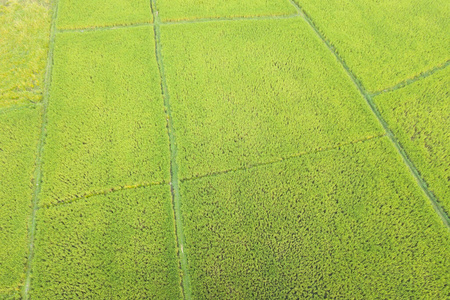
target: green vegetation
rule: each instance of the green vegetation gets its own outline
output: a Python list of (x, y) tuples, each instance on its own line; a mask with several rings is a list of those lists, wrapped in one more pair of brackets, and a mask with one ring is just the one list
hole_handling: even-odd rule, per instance
[(0, 1), (0, 107), (9, 105), (22, 103), (30, 101), (37, 102), (42, 99), (44, 74), (48, 48), (50, 25), (50, 17), (51, 13), (50, 8), (49, 1), (28, 1), (10, 0)]
[(301, 6), (335, 47), (344, 60), (369, 91), (373, 92), (393, 86), (406, 79), (414, 77), (449, 60), (450, 36), (450, 2), (443, 0), (420, 0), (416, 1), (402, 0), (393, 1), (389, 0), (368, 1), (364, 0), (294, 0)]
[(181, 179), (276, 160), (280, 158), (378, 135), (383, 131), (356, 88), (333, 56), (302, 19), (243, 21), (171, 25), (162, 26), (162, 51), (170, 97), (174, 127), (178, 145), (178, 161)]
[(36, 242), (36, 253), (34, 261), (31, 297), (35, 299), (64, 299), (68, 298), (91, 299), (172, 299), (181, 298), (175, 245), (174, 228), (170, 189), (168, 185), (157, 186), (117, 192), (107, 195), (96, 196), (69, 204), (58, 205), (38, 211), (38, 218)]
[(0, 0), (0, 299), (375, 299), (450, 299), (450, 129), (450, 56), (450, 4), (442, 0), (394, 1), (220, 0)]
[(420, 298), (443, 299), (450, 294), (450, 251), (450, 233), (442, 224), (387, 137), (383, 137), (278, 163), (225, 174), (186, 181), (181, 184), (182, 209), (186, 239), (185, 251), (189, 259), (193, 298), (198, 299), (299, 299), (348, 298), (415, 299)]
[(148, 23), (152, 22), (152, 17), (149, 0), (89, 0), (60, 0), (57, 24), (58, 29), (77, 29), (95, 27), (100, 27), (118, 25), (127, 25), (139, 23)]
[(169, 150), (163, 101), (160, 92), (160, 80), (154, 50), (153, 30), (148, 27), (129, 28), (85, 33), (69, 32), (59, 34), (56, 39), (51, 92), (48, 109), (47, 135), (43, 159), (43, 184), (40, 205), (47, 205), (105, 189), (149, 183), (169, 182)]
[(157, 9), (162, 21), (167, 21), (188, 20), (206, 18), (223, 18), (238, 17), (261, 16), (273, 16), (295, 14), (297, 10), (286, 0), (255, 0), (251, 1), (231, 0), (226, 1), (216, 0), (157, 0)]
[(404, 88), (375, 97), (374, 99), (383, 116), (413, 162), (428, 184), (430, 190), (434, 193), (448, 215), (450, 214), (450, 100), (449, 96), (450, 78), (450, 69), (447, 68), (423, 80), (414, 83)]
[(40, 109), (24, 107), (22, 109), (0, 114), (0, 299), (3, 293), (17, 292), (23, 284), (26, 260), (28, 253), (28, 225), (31, 212), (32, 184), (36, 150), (39, 136), (40, 120)]

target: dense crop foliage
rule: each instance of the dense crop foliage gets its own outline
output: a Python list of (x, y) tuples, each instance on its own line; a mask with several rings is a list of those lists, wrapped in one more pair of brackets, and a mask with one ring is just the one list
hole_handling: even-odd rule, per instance
[(415, 299), (419, 298), (444, 299), (450, 295), (450, 233), (442, 224), (387, 137), (383, 137), (329, 151), (308, 155), (271, 165), (183, 182), (181, 191), (183, 220), (185, 224), (186, 244), (184, 250), (189, 257), (193, 296), (197, 299), (322, 299), (326, 298), (355, 299)]
[(180, 297), (180, 290), (175, 245), (174, 226), (169, 185), (163, 185), (118, 192), (79, 200), (71, 204), (61, 205), (39, 210), (38, 215), (36, 250), (33, 271), (32, 299), (65, 299), (70, 298), (89, 299), (175, 299)]
[(384, 89), (443, 63), (449, 59), (450, 37), (450, 2), (445, 0), (420, 0), (416, 1), (404, 0), (351, 0), (294, 0), (302, 6), (319, 28), (337, 49), (339, 53), (368, 90), (373, 91)]
[(0, 0), (0, 299), (450, 299), (450, 232), (429, 188), (449, 215), (450, 211), (450, 103), (449, 92), (450, 2), (442, 0), (329, 0)]
[(162, 27), (163, 54), (179, 156), (180, 179), (240, 167), (259, 162), (265, 162), (315, 149), (366, 138), (383, 132), (356, 88), (331, 54), (302, 19), (243, 21), (170, 25)]
[(46, 62), (49, 39), (50, 21), (50, 10), (48, 1), (29, 1), (8, 0), (4, 1), (0, 1), (0, 107), (14, 103), (30, 101), (38, 102), (42, 99), (44, 71)]
[(23, 283), (26, 259), (28, 254), (28, 225), (31, 212), (32, 180), (35, 162), (35, 157), (40, 125), (40, 110), (36, 108), (28, 108), (24, 108), (6, 113), (0, 113), (0, 299), (4, 293), (18, 290)]
[(448, 214), (450, 214), (450, 90), (450, 70), (447, 69), (415, 83), (402, 89), (375, 97), (374, 99), (382, 114), (417, 168), (429, 185), (429, 189), (434, 193)]
[(184, 20), (206, 18), (235, 17), (263, 16), (270, 15), (270, 16), (296, 14), (295, 8), (286, 0), (256, 0), (252, 1), (230, 0), (227, 1), (217, 0), (157, 0), (157, 6), (162, 21)]
[(70, 29), (79, 28), (98, 27), (116, 25), (126, 25), (138, 23), (145, 23), (152, 22), (152, 17), (149, 0), (86, 0), (82, 1), (78, 0), (60, 0), (57, 25), (59, 29)]
[(169, 151), (163, 102), (160, 92), (160, 79), (154, 52), (153, 30), (148, 27), (82, 33), (70, 32), (59, 34), (56, 39), (51, 94), (48, 109), (48, 119), (46, 143), (44, 150), (42, 205), (67, 200), (75, 196), (125, 185), (169, 181)]

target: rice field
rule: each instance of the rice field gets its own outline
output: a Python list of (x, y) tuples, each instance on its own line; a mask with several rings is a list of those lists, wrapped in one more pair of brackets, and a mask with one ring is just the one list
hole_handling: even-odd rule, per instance
[(0, 0), (0, 299), (445, 299), (450, 298), (450, 57), (450, 3), (442, 0), (395, 1), (291, 0), (220, 1), (216, 0), (110, 0)]

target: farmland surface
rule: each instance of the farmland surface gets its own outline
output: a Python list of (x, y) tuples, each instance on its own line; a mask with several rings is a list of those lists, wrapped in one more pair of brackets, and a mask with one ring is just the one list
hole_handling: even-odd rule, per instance
[(201, 0), (0, 0), (0, 299), (374, 299), (450, 299), (450, 70), (450, 5), (448, 1), (276, 0), (235, 1)]

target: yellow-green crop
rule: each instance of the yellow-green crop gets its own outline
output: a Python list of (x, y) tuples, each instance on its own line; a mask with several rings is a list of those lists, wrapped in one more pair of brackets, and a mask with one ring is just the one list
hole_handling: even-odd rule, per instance
[(198, 299), (414, 299), (420, 298), (443, 299), (450, 294), (450, 265), (450, 232), (443, 225), (387, 137), (376, 139), (265, 166), (181, 182), (182, 210), (186, 243), (184, 250), (188, 256), (193, 298)]
[(435, 195), (446, 212), (450, 215), (450, 69), (448, 68), (427, 78), (395, 91), (377, 96), (374, 100), (390, 127), (425, 180), (428, 184), (429, 188)]
[(48, 50), (51, 12), (49, 1), (30, 1), (9, 0), (5, 1), (0, 1), (0, 107), (9, 105), (22, 103), (31, 101), (36, 102), (41, 101), (43, 92), (43, 82)]
[(69, 32), (58, 34), (56, 38), (51, 93), (48, 108), (48, 120), (46, 141), (43, 158), (43, 184), (40, 205), (70, 200), (75, 197), (120, 186), (164, 182), (169, 182), (169, 150), (165, 116), (160, 89), (160, 79), (154, 52), (153, 31), (151, 27), (138, 27), (85, 33)]
[(449, 60), (450, 38), (450, 2), (446, 0), (395, 0), (294, 0), (302, 7), (324, 34), (366, 88), (372, 92), (378, 91), (393, 86), (406, 79), (414, 77)]
[(59, 7), (57, 25), (58, 29), (67, 29), (82, 28), (101, 27), (119, 25), (127, 25), (139, 23), (147, 23), (152, 22), (152, 17), (149, 0), (86, 0), (82, 1), (78, 0), (59, 0)]
[(450, 299), (450, 235), (448, 214), (450, 210), (450, 112), (449, 93), (450, 3), (443, 0), (328, 0), (0, 0), (0, 299), (414, 299)]
[(384, 133), (356, 88), (331, 53), (302, 19), (283, 19), (276, 20), (240, 21), (171, 25), (162, 26), (162, 51), (175, 131), (178, 147), (178, 162), (181, 178), (193, 177), (275, 160), (285, 157), (363, 139)]
[(251, 1), (231, 0), (224, 1), (220, 0), (156, 0), (158, 13), (163, 21), (186, 20), (209, 18), (251, 17), (254, 16), (273, 16), (295, 14), (297, 10), (286, 0), (255, 0)]
[(37, 218), (36, 252), (33, 264), (33, 277), (31, 293), (31, 299), (63, 299), (67, 298), (100, 299), (179, 299), (181, 291), (179, 284), (177, 258), (175, 250), (176, 243), (172, 215), (170, 189), (168, 184), (164, 185), (121, 191), (108, 195), (101, 195), (79, 200), (74, 203), (58, 205), (52, 207), (40, 209)]
[(40, 108), (35, 108), (25, 107), (5, 113), (0, 113), (0, 299), (3, 295), (19, 291), (23, 285), (25, 276), (25, 266), (28, 255), (28, 226), (31, 213), (32, 185), (36, 151), (39, 136), (40, 122)]

